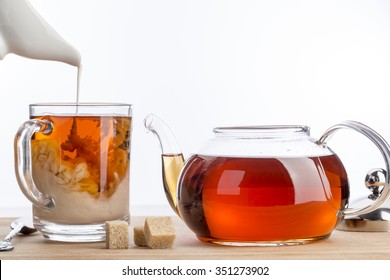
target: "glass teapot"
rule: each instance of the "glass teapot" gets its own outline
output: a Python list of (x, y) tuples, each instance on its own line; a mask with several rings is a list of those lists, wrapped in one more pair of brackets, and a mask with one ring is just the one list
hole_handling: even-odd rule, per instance
[[(206, 142), (204, 146), (185, 161), (179, 146), (169, 128), (161, 119), (152, 114), (144, 120), (145, 127), (158, 136), (162, 150), (163, 184), (167, 198), (172, 208), (195, 234), (199, 240), (210, 243), (225, 245), (248, 246), (258, 245), (263, 246), (303, 244), (328, 238), (336, 226), (345, 218), (368, 213), (376, 209), (387, 200), (390, 194), (389, 176), (390, 158), (390, 147), (382, 137), (370, 128), (358, 122), (347, 121), (334, 126), (327, 130), (319, 140), (313, 139), (308, 126), (275, 126), (221, 127), (214, 129), (215, 138)], [(352, 129), (366, 136), (380, 149), (385, 162), (387, 171), (381, 171), (385, 178), (378, 195), (374, 202), (359, 209), (348, 208), (349, 192), (349, 184), (346, 171), (340, 159), (327, 145), (327, 140), (340, 128)], [(378, 169), (374, 170), (377, 177)]]

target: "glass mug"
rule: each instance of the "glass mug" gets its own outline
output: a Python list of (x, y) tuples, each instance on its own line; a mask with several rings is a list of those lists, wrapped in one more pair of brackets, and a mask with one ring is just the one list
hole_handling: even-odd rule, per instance
[(26, 121), (19, 129), (15, 137), (15, 167), (17, 180), (23, 193), (33, 204), (33, 218), (34, 226), (49, 240), (72, 242), (92, 242), (105, 240), (105, 221), (112, 220), (124, 220), (129, 222), (129, 185), (130, 145), (132, 121), (131, 105), (127, 104), (103, 103), (82, 103), (77, 105), (68, 103), (54, 103), (52, 104), (33, 104), (29, 106), (30, 112), (30, 120)]

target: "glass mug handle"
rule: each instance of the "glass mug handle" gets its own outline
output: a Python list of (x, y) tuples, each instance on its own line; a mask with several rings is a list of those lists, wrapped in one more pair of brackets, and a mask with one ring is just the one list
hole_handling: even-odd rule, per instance
[(327, 142), (336, 131), (340, 129), (351, 129), (358, 132), (362, 134), (371, 140), (377, 147), (380, 151), (384, 159), (386, 167), (386, 172), (384, 172), (385, 178), (385, 182), (383, 183), (383, 187), (380, 194), (373, 204), (364, 207), (360, 209), (355, 209), (347, 208), (341, 211), (344, 217), (356, 216), (365, 214), (369, 213), (378, 208), (389, 198), (390, 194), (390, 180), (389, 176), (390, 168), (390, 147), (383, 137), (373, 130), (367, 126), (361, 123), (353, 121), (345, 121), (329, 128), (321, 137), (317, 142), (318, 144), (326, 146)]
[(15, 136), (14, 143), (15, 167), (15, 171), (18, 183), (20, 188), (23, 193), (34, 205), (38, 207), (51, 209), (55, 206), (54, 201), (52, 198), (42, 193), (37, 189), (32, 176), (31, 137), (37, 132), (48, 134), (52, 132), (52, 123), (47, 120), (41, 120), (33, 119), (25, 122), (18, 130)]

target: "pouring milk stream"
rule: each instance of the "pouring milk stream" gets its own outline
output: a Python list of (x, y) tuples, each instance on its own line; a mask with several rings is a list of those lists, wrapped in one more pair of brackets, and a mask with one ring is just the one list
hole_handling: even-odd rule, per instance
[(8, 53), (12, 53), (29, 58), (43, 60), (50, 60), (63, 62), (78, 68), (77, 87), (77, 105), (79, 100), (79, 88), (81, 69), (81, 57), (78, 51), (61, 37), (36, 11), (28, 0), (0, 0), (0, 60), (4, 58)]

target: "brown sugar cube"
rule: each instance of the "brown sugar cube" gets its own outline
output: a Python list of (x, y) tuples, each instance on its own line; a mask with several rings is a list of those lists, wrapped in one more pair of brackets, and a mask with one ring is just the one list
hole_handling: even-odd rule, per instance
[(147, 246), (146, 244), (144, 232), (144, 228), (141, 226), (137, 226), (133, 228), (133, 233), (134, 244), (138, 246)]
[(173, 225), (172, 219), (169, 217), (150, 217), (145, 219), (144, 229), (144, 233), (147, 246), (151, 248), (156, 249), (168, 248), (172, 247), (176, 236), (175, 233), (175, 229)]
[(127, 222), (125, 221), (121, 221), (117, 220), (119, 221), (108, 221), (105, 223), (106, 229), (106, 247), (109, 249), (125, 249), (129, 248), (129, 226)]

